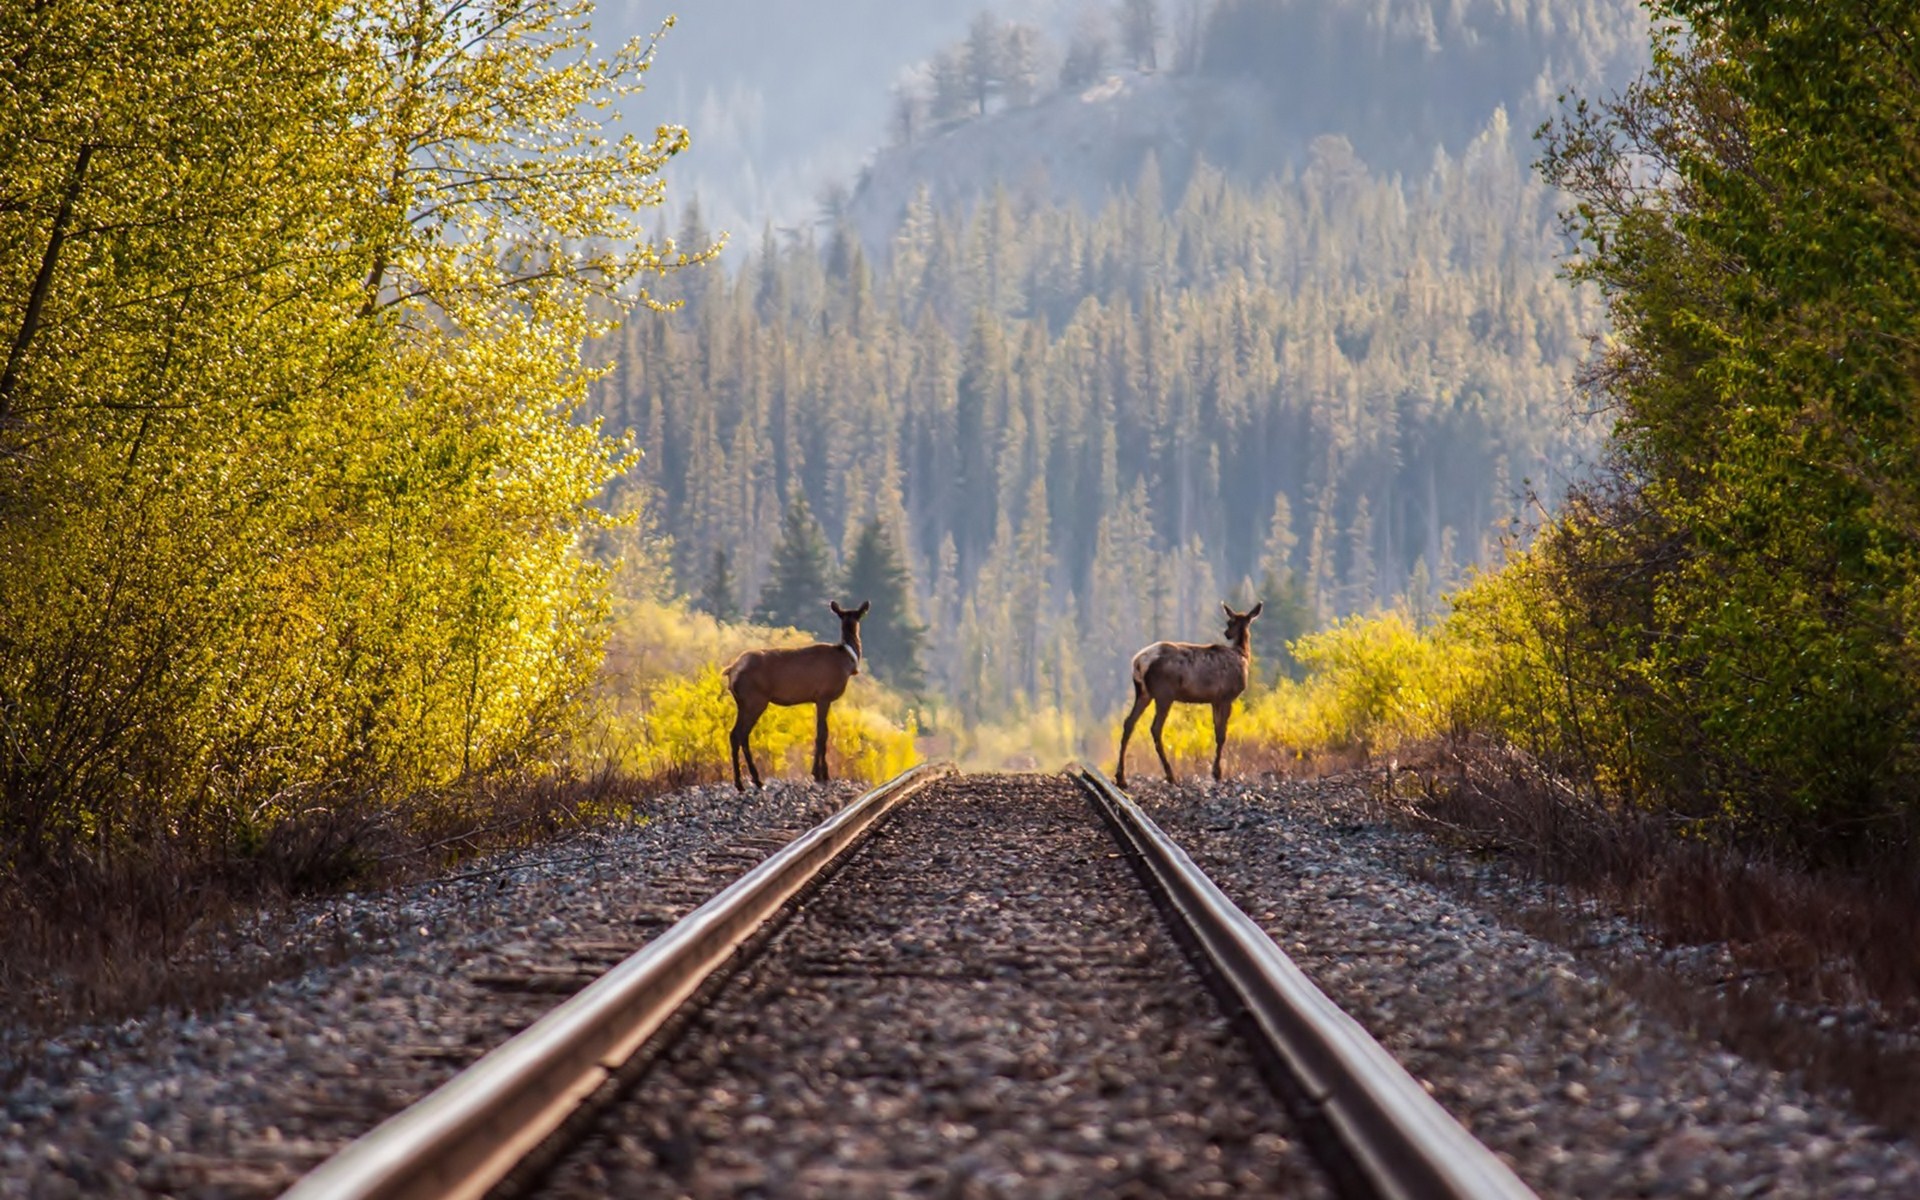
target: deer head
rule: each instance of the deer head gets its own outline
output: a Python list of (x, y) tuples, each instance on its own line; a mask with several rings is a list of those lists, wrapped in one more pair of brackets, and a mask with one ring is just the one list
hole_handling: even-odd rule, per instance
[(857, 661), (863, 653), (859, 630), (859, 622), (870, 610), (870, 601), (863, 601), (857, 609), (844, 609), (835, 601), (830, 601), (828, 606), (841, 623), (841, 644), (850, 648), (853, 652)]
[(1263, 602), (1258, 602), (1249, 610), (1243, 613), (1236, 612), (1224, 601), (1221, 606), (1226, 615), (1227, 621), (1224, 636), (1228, 645), (1245, 646), (1248, 635), (1248, 628), (1253, 620), (1260, 615), (1264, 607)]

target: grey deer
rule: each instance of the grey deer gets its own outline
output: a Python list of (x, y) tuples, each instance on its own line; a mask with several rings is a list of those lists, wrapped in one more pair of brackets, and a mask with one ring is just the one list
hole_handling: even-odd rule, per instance
[(1233, 701), (1246, 689), (1251, 661), (1249, 625), (1264, 609), (1259, 601), (1248, 611), (1240, 614), (1222, 602), (1227, 619), (1223, 643), (1207, 645), (1163, 641), (1152, 644), (1134, 655), (1131, 666), (1133, 705), (1123, 724), (1115, 782), (1124, 788), (1126, 781), (1126, 747), (1136, 724), (1150, 700), (1156, 706), (1151, 728), (1154, 744), (1169, 783), (1174, 782), (1174, 772), (1163, 745), (1162, 733), (1173, 702), (1211, 704), (1213, 711), (1215, 743), (1212, 778), (1222, 778), (1221, 761)]
[(857, 609), (846, 610), (831, 600), (828, 606), (841, 623), (841, 640), (837, 643), (816, 643), (803, 647), (758, 649), (743, 653), (724, 669), (725, 685), (735, 700), (738, 713), (729, 738), (736, 789), (744, 792), (740, 766), (743, 753), (755, 788), (763, 787), (749, 744), (751, 732), (769, 704), (788, 706), (812, 703), (816, 708), (816, 729), (811, 773), (816, 781), (828, 781), (826, 750), (829, 708), (846, 690), (849, 679), (859, 673), (862, 649), (858, 623), (870, 611), (870, 602), (862, 602)]

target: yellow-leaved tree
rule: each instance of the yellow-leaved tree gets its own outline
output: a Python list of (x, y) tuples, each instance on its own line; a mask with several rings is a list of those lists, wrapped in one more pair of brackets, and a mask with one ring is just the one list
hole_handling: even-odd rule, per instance
[(208, 0), (155, 7), (127, 0), (0, 6), (0, 312), (0, 873), (88, 872), (159, 845), (227, 859), (314, 810), (405, 816), (457, 784), (538, 763), (570, 733), (603, 649), (604, 580), (582, 546), (598, 519), (590, 504), (630, 451), (573, 417), (590, 377), (581, 352), (608, 300), (631, 302), (645, 277), (692, 261), (648, 244), (637, 215), (661, 198), (658, 169), (687, 142), (681, 128), (617, 136), (605, 107), (644, 78), (651, 41), (600, 52), (586, 38), (589, 3), (552, 0), (473, 5), (451, 0)]

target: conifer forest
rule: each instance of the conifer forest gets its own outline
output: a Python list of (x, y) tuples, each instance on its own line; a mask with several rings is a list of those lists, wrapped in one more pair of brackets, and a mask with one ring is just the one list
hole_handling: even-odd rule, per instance
[[(681, 311), (624, 325), (594, 407), (647, 450), (635, 473), (673, 539), (675, 579), (712, 612), (751, 610), (773, 624), (820, 625), (814, 594), (788, 595), (792, 539), (816, 523), (830, 559), (849, 562), (874, 525), (913, 581), (895, 604), (925, 626), (925, 683), (975, 721), (1047, 706), (1101, 718), (1123, 697), (1127, 653), (1157, 636), (1213, 637), (1219, 601), (1255, 592), (1270, 599), (1262, 651), (1277, 666), (1289, 639), (1402, 594), (1428, 612), (1469, 565), (1490, 561), (1529, 488), (1550, 498), (1579, 470), (1595, 442), (1570, 416), (1571, 378), (1600, 315), (1592, 297), (1555, 278), (1553, 197), (1527, 173), (1506, 120), (1498, 117), (1461, 154), (1414, 181), (1372, 176), (1341, 139), (1325, 138), (1298, 175), (1248, 187), (1204, 166), (1170, 197), (1152, 160), (1100, 210), (1020, 208), (1002, 192), (971, 213), (946, 214), (916, 202), (873, 256), (847, 227), (829, 228), (821, 244), (762, 242), (736, 272), (683, 276), (670, 287)], [(708, 233), (691, 223), (677, 240), (702, 245)], [(730, 577), (723, 595), (710, 585), (722, 560)]]

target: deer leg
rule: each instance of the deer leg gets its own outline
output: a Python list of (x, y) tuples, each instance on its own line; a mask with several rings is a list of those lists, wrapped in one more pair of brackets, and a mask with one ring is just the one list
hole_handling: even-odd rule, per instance
[(733, 755), (733, 769), (737, 791), (744, 791), (740, 774), (740, 758), (744, 755), (749, 773), (757, 789), (764, 787), (751, 751), (750, 735), (764, 709), (764, 704), (756, 706), (741, 703), (730, 738)]
[(751, 779), (757, 790), (764, 790), (764, 785), (751, 749), (750, 741), (751, 725), (747, 730), (743, 732), (741, 740), (741, 749), (745, 759)]
[(1134, 687), (1134, 699), (1132, 708), (1124, 720), (1115, 777), (1116, 786), (1124, 788), (1126, 784), (1126, 751), (1129, 739), (1140, 716), (1149, 703), (1149, 699), (1142, 684), (1136, 680)]
[(820, 782), (827, 782), (829, 778), (826, 759), (826, 752), (828, 736), (828, 716), (831, 705), (830, 701), (816, 704), (816, 732), (814, 749), (813, 778)]
[(1170, 784), (1176, 782), (1173, 769), (1164, 747), (1162, 733), (1171, 710), (1171, 701), (1165, 701), (1155, 698), (1155, 715), (1151, 725), (1151, 731), (1156, 750), (1163, 767), (1167, 780)]
[(744, 792), (741, 771), (741, 750), (744, 739), (743, 734), (744, 712), (737, 710), (736, 720), (729, 734), (729, 744), (732, 772), (737, 792)]
[(1213, 703), (1214, 728), (1216, 747), (1213, 765), (1213, 778), (1216, 782), (1222, 779), (1221, 759), (1226, 741), (1232, 705), (1232, 701)]

